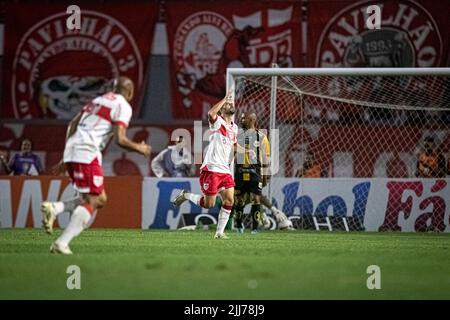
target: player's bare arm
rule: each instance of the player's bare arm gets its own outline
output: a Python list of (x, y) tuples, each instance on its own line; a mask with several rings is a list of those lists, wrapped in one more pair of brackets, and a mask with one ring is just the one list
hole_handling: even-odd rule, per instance
[(82, 112), (79, 112), (69, 123), (66, 135), (66, 141), (76, 132), (77, 128), (82, 116)]
[[(82, 116), (82, 112), (79, 112), (69, 123), (66, 134), (66, 138), (65, 140), (67, 143), (67, 141), (76, 131), (79, 123)], [(62, 159), (50, 170), (52, 174), (57, 175), (61, 175), (65, 173), (66, 169), (63, 159)]]
[(8, 174), (12, 171), (3, 154), (0, 155), (0, 160), (5, 169)]
[[(237, 143), (235, 144), (234, 145), (234, 154), (238, 153), (241, 154), (245, 154), (246, 150), (245, 147), (243, 147)], [(248, 151), (250, 159), (255, 160), (257, 156), (255, 151), (251, 149), (249, 150)]]
[(228, 93), (226, 96), (212, 107), (211, 108), (208, 112), (208, 118), (209, 122), (213, 122), (216, 120), (217, 116), (217, 115), (222, 108), (227, 102), (231, 102), (231, 93)]
[(237, 143), (235, 144), (234, 145), (234, 152), (237, 153), (244, 154), (245, 152), (245, 148), (240, 145)]
[(208, 118), (209, 122), (213, 122), (216, 120), (217, 116), (218, 113), (223, 106), (226, 102), (226, 97), (224, 97), (224, 98), (214, 105), (208, 112)]
[(147, 157), (150, 156), (151, 152), (151, 147), (148, 145), (143, 141), (141, 143), (137, 143), (132, 141), (127, 138), (126, 133), (127, 129), (125, 126), (119, 125), (115, 125), (114, 128), (114, 134), (116, 143), (121, 147), (128, 150), (132, 151), (137, 152)]
[(262, 159), (262, 163), (263, 173), (262, 178), (263, 186), (265, 186), (269, 184), (271, 172), (270, 174), (270, 156), (269, 156), (264, 152), (263, 151)]
[(269, 141), (266, 136), (262, 139), (261, 147), (262, 151), (261, 154), (261, 165), (263, 172), (262, 178), (263, 182), (263, 186), (266, 186), (269, 182), (271, 173), (270, 168), (271, 170), (271, 160), (270, 145)]

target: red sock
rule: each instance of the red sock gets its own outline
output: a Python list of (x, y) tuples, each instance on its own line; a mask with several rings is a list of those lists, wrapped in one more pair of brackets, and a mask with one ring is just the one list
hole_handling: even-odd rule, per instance
[(199, 203), (200, 206), (204, 208), (208, 208), (205, 206), (204, 200), (204, 197), (201, 197)]
[(92, 215), (94, 210), (91, 204), (87, 203), (82, 204), (79, 206), (82, 206), (86, 208), (90, 214), (91, 215)]
[(228, 205), (223, 204), (222, 207), (224, 209), (228, 211), (231, 211), (233, 207), (234, 206)]

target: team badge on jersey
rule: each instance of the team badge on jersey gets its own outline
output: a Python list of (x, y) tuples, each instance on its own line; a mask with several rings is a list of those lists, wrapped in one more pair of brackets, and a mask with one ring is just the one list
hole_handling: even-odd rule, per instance
[(204, 183), (203, 185), (203, 189), (206, 190), (210, 189), (209, 188), (209, 183)]
[(227, 135), (228, 137), (232, 142), (235, 141), (236, 137), (236, 135), (233, 131), (227, 130)]
[(93, 176), (93, 184), (97, 187), (99, 187), (103, 185), (103, 180), (104, 180), (103, 176)]

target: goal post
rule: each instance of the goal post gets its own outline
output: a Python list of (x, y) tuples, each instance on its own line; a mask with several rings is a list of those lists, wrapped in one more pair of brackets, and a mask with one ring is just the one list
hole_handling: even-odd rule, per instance
[[(276, 128), (276, 117), (277, 95), (277, 87), (278, 75), (272, 75), (271, 80), (270, 106), (270, 110), (269, 133), (269, 141), (271, 142), (270, 147), (270, 155), (274, 155), (276, 151), (277, 145), (278, 135), (275, 134), (275, 130), (271, 130)], [(278, 165), (277, 159), (272, 156), (273, 161), (271, 163), (270, 172), (274, 172), (274, 165)], [(272, 191), (270, 183), (267, 187), (267, 193), (270, 200), (272, 197)], [(278, 68), (275, 63), (272, 68)]]
[[(242, 112), (253, 110), (257, 115), (259, 128), (268, 129), (273, 155), (278, 153), (277, 168), (272, 167), (273, 175), (270, 185), (265, 191), (289, 215), (294, 215), (298, 225), (313, 223), (322, 216), (334, 223), (343, 217), (351, 218), (340, 223), (342, 228), (353, 230), (375, 229), (398, 230), (397, 221), (369, 223), (354, 215), (363, 209), (357, 201), (369, 196), (369, 191), (356, 194), (353, 190), (364, 190), (362, 182), (371, 181), (370, 194), (373, 200), (383, 195), (373, 191), (376, 183), (381, 183), (379, 179), (395, 178), (400, 181), (423, 178), (424, 184), (431, 183), (432, 178), (445, 178), (450, 165), (450, 68), (227, 68), (227, 90), (233, 90), (237, 120)], [(444, 225), (432, 221), (414, 208), (416, 218), (404, 223), (402, 230), (416, 230), (445, 229)], [(432, 168), (418, 168), (418, 161), (427, 146), (440, 156), (437, 164), (433, 162)], [(321, 202), (327, 194), (331, 197), (337, 195), (329, 204)], [(365, 213), (369, 210), (367, 203), (364, 207)], [(386, 214), (385, 202), (383, 210), (380, 214)], [(346, 186), (351, 186), (350, 191), (344, 190)], [(276, 135), (278, 143), (272, 141)]]

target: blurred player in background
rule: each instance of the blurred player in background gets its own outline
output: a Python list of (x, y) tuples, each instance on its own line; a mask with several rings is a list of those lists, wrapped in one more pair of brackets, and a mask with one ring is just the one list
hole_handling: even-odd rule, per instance
[(67, 133), (63, 160), (58, 164), (57, 168), (60, 174), (66, 170), (70, 177), (75, 190), (79, 192), (81, 196), (64, 202), (44, 202), (41, 207), (44, 227), (48, 234), (52, 232), (54, 222), (58, 214), (67, 211), (72, 212), (70, 222), (61, 235), (50, 247), (51, 252), (55, 253), (72, 254), (69, 245), (70, 241), (81, 233), (88, 225), (94, 211), (105, 206), (107, 199), (103, 184), (102, 157), (102, 152), (110, 140), (114, 136), (117, 144), (121, 147), (130, 151), (134, 151), (148, 157), (151, 152), (151, 147), (143, 142), (135, 143), (127, 138), (126, 133), (132, 114), (132, 109), (128, 102), (132, 100), (134, 93), (134, 85), (131, 79), (124, 77), (120, 77), (114, 80), (113, 91), (98, 97), (84, 107), (80, 113), (76, 115), (69, 125)]
[(434, 138), (430, 136), (426, 136), (424, 140), (424, 151), (419, 155), (417, 163), (417, 167), (416, 176), (423, 178), (432, 178), (445, 177), (445, 159), (443, 155), (436, 150), (436, 144)]
[(309, 152), (305, 155), (305, 159), (302, 168), (299, 169), (296, 175), (297, 177), (304, 178), (319, 178), (323, 176), (322, 168), (320, 164), (315, 162), (315, 158), (313, 153)]
[(36, 176), (42, 173), (43, 169), (39, 156), (32, 152), (32, 142), (28, 139), (24, 139), (21, 143), (21, 152), (16, 154), (12, 157), (8, 163), (3, 155), (0, 155), (0, 159), (5, 169), (6, 173), (16, 175)]
[(204, 208), (210, 208), (216, 205), (216, 197), (219, 193), (223, 202), (219, 214), (217, 227), (215, 235), (215, 239), (226, 239), (229, 237), (223, 232), (228, 221), (234, 201), (234, 182), (230, 167), (233, 158), (234, 152), (238, 147), (236, 137), (238, 129), (236, 124), (233, 121), (233, 116), (236, 111), (230, 93), (208, 111), (208, 118), (209, 126), (211, 131), (208, 148), (201, 167), (200, 184), (203, 195), (194, 194), (184, 190), (177, 196), (173, 202), (174, 206), (180, 206), (184, 201), (188, 200)]
[[(265, 207), (270, 210), (277, 223), (277, 227), (281, 230), (295, 230), (292, 221), (288, 218), (284, 212), (279, 209), (270, 201), (268, 197), (262, 194), (261, 197), (261, 204)], [(264, 211), (262, 211), (261, 219), (258, 221), (260, 226), (262, 225), (265, 229), (270, 227), (270, 221), (266, 215)], [(249, 193), (241, 193), (240, 197), (242, 197), (244, 203), (244, 207), (251, 203), (251, 197)], [(241, 228), (238, 227), (238, 222), (236, 218), (236, 226), (238, 233), (244, 233), (244, 227), (241, 221)], [(243, 213), (241, 218), (243, 221)], [(265, 187), (265, 185), (262, 186)]]
[(185, 142), (182, 136), (177, 138), (177, 139), (174, 145), (169, 146), (163, 150), (152, 160), (151, 165), (152, 170), (156, 177), (160, 178), (163, 177), (190, 177), (194, 176), (195, 172), (195, 165), (192, 164), (192, 156), (189, 150), (185, 146)]

